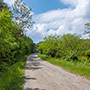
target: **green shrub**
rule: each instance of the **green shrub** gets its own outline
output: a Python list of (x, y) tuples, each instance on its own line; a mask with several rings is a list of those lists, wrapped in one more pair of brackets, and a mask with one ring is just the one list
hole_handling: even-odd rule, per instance
[(55, 56), (57, 57), (55, 58), (61, 58), (63, 55), (61, 50), (58, 50)]
[(18, 57), (20, 57), (20, 56), (29, 54), (33, 53), (34, 45), (33, 41), (28, 37), (25, 35), (24, 34), (24, 33), (20, 26), (18, 25), (17, 24), (17, 23), (13, 21), (12, 17), (12, 13), (7, 6), (8, 5), (3, 4), (5, 3), (0, 3), (0, 72), (5, 70), (7, 67), (8, 66), (10, 66), (19, 61)]
[(9, 66), (8, 70), (3, 71), (5, 72), (0, 72), (0, 90), (22, 90), (24, 81), (24, 72), (25, 68), (26, 56), (22, 56), (20, 57), (19, 58), (19, 62), (18, 62), (14, 64), (10, 67)]
[(71, 51), (73, 52), (69, 52), (69, 54), (64, 58), (68, 61), (72, 61), (71, 60), (75, 61), (78, 60), (78, 52), (76, 51)]
[(37, 55), (42, 59), (45, 60), (48, 58), (49, 58), (51, 57), (46, 55), (42, 54)]
[(79, 56), (78, 59), (80, 62), (84, 62), (83, 63), (88, 61), (88, 58), (85, 56)]
[(87, 50), (85, 53), (85, 54), (89, 59), (90, 57), (90, 50)]

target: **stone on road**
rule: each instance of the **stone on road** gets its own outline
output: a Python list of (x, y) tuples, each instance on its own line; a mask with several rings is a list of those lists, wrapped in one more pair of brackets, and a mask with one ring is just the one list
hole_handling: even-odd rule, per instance
[(44, 61), (37, 57), (37, 54), (32, 54), (34, 55), (30, 55), (27, 60), (25, 74), (25, 82), (24, 89), (22, 90), (90, 90), (90, 81), (85, 78), (78, 75), (73, 74), (67, 71), (66, 71), (59, 67), (51, 64), (45, 61)]

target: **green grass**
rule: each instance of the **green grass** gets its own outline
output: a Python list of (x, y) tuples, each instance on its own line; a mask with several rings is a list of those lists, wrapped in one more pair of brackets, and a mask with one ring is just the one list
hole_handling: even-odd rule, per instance
[(74, 62), (68, 61), (54, 58), (48, 57), (49, 56), (39, 54), (38, 56), (42, 59), (51, 63), (52, 64), (62, 67), (64, 69), (76, 74), (78, 74), (82, 76), (84, 76), (90, 79), (90, 63)]
[(18, 60), (21, 60), (10, 67), (9, 68), (8, 70), (3, 72), (4, 73), (0, 73), (0, 90), (22, 90), (24, 81), (24, 75), (25, 67), (26, 57), (24, 57), (26, 56), (22, 57)]

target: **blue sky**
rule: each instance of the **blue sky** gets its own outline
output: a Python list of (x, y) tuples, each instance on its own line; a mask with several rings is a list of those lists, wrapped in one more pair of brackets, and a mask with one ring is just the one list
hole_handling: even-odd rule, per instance
[(67, 8), (67, 5), (65, 5), (61, 2), (58, 0), (24, 0), (24, 1), (28, 6), (32, 8), (32, 12), (35, 12), (33, 13), (38, 14), (46, 12), (50, 10), (62, 8)]
[[(35, 21), (35, 23), (32, 30), (28, 30), (27, 35), (28, 36), (33, 39), (34, 42), (37, 43), (41, 41), (42, 41), (45, 36), (48, 36), (52, 34), (62, 35), (65, 34), (69, 33), (73, 34), (76, 33), (83, 36), (82, 37), (82, 38), (86, 38), (88, 37), (88, 33), (87, 35), (82, 35), (82, 34), (83, 34), (85, 30), (86, 30), (84, 25), (88, 22), (90, 22), (90, 0), (24, 0), (24, 1), (28, 7), (32, 8), (33, 17), (33, 21)], [(11, 5), (12, 5), (14, 0), (3, 0), (7, 3)]]

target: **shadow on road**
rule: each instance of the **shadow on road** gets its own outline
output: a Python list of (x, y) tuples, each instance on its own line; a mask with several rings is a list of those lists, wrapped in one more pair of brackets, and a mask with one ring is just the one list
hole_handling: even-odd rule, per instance
[(37, 80), (37, 79), (33, 77), (25, 76), (24, 79), (24, 84), (29, 80)]
[[(37, 53), (35, 56), (35, 54), (30, 56), (27, 58), (26, 70), (33, 70), (31, 71), (36, 70), (42, 69), (42, 66), (40, 62), (42, 62), (42, 60), (37, 57)], [(29, 81), (32, 80), (30, 81), (34, 80), (38, 80), (36, 78), (32, 77), (31, 78), (29, 74), (28, 76), (23, 77), (25, 78), (25, 82), (24, 83), (28, 82), (29, 79)], [(27, 88), (25, 89), (23, 90), (44, 90), (46, 89), (34, 88)]]
[(38, 58), (36, 57), (38, 56), (33, 55), (30, 57), (28, 57), (28, 62), (26, 66), (26, 71), (27, 69), (30, 70), (37, 70), (42, 68), (40, 62), (42, 61)]
[(30, 77), (26, 76), (28, 77), (25, 77), (25, 81), (30, 80), (36, 80), (36, 78)]

